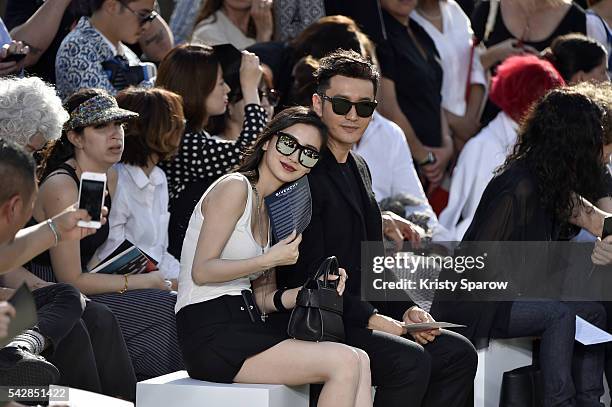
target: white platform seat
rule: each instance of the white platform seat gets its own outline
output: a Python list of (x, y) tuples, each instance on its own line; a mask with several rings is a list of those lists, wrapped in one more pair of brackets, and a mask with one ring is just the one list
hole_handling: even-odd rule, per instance
[[(69, 401), (50, 401), (48, 406), (77, 407), (134, 407), (133, 403), (99, 394), (83, 390), (72, 388), (66, 389), (69, 397)], [(61, 387), (53, 385), (49, 387), (51, 390), (56, 389), (61, 389)]]
[(191, 379), (185, 370), (169, 374), (137, 383), (136, 407), (198, 406), (215, 407), (241, 406), (258, 407), (308, 407), (309, 393), (309, 386), (290, 387), (282, 385), (241, 384), (221, 384)]
[(492, 339), (489, 344), (488, 348), (478, 350), (478, 367), (475, 380), (474, 389), (474, 407), (499, 407), (502, 380), (504, 371), (509, 371), (522, 366), (530, 365), (532, 362), (532, 346), (533, 338), (515, 338), (511, 339)]

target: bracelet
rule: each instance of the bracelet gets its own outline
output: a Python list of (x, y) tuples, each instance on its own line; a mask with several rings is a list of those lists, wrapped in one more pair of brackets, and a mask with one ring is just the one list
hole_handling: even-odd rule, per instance
[(128, 275), (126, 275), (124, 274), (123, 276), (125, 280), (125, 283), (123, 289), (119, 290), (118, 293), (122, 294), (128, 291)]
[(283, 289), (278, 289), (275, 293), (273, 297), (273, 302), (275, 307), (278, 312), (284, 312), (288, 311), (287, 308), (283, 305), (282, 300), (282, 295), (286, 290), (286, 288), (281, 288)]
[(54, 247), (57, 246), (60, 240), (60, 234), (58, 230), (57, 231), (57, 227), (54, 222), (53, 219), (49, 218), (46, 222), (48, 226), (52, 232), (54, 236), (55, 242)]

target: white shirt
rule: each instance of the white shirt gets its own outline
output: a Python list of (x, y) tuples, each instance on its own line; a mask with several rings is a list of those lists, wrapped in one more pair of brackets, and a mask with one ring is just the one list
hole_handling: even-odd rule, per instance
[(506, 158), (512, 150), (516, 142), (518, 125), (505, 112), (500, 112), (481, 132), (466, 143), (459, 157), (453, 172), (448, 205), (442, 212), (439, 219), (448, 232), (441, 241), (460, 241), (471, 223), (485, 188), (494, 175), (494, 171), (505, 162)]
[(180, 267), (179, 261), (167, 252), (168, 242), (168, 227), (170, 215), (168, 211), (168, 189), (166, 176), (160, 168), (154, 167), (151, 173), (148, 177), (141, 168), (135, 166), (123, 164), (115, 164), (118, 175), (118, 183), (113, 199), (108, 221), (110, 226), (109, 238), (97, 251), (98, 258), (103, 259), (113, 252), (126, 239), (158, 262), (157, 266), (165, 278), (170, 279), (178, 278)]
[(219, 258), (225, 260), (243, 260), (258, 256), (268, 251), (270, 242), (262, 248), (254, 238), (251, 229), (251, 221), (253, 193), (251, 185), (247, 178), (239, 173), (230, 173), (220, 178), (209, 187), (195, 207), (189, 222), (185, 237), (181, 255), (181, 268), (179, 278), (179, 285), (175, 313), (185, 306), (210, 300), (226, 295), (239, 296), (242, 290), (251, 290), (251, 281), (262, 275), (262, 273), (254, 273), (248, 276), (224, 282), (198, 285), (193, 281), (192, 272), (197, 244), (204, 220), (201, 209), (202, 203), (210, 191), (222, 180), (229, 178), (240, 180), (244, 183), (247, 190), (247, 198), (244, 212), (238, 220), (228, 240), (223, 249)]
[[(469, 62), (471, 53), (473, 33), (470, 21), (461, 8), (454, 0), (439, 1), (443, 27), (442, 33), (416, 10), (409, 16), (423, 27), (434, 42), (440, 56), (443, 73), (442, 89), (441, 91), (443, 108), (458, 116), (464, 116), (466, 111), (466, 102), (465, 98), (467, 85)], [(470, 75), (470, 84), (479, 84), (486, 87), (487, 82), (484, 70), (481, 64), (479, 52), (475, 51), (472, 60), (472, 67)]]
[(211, 46), (225, 44), (231, 44), (238, 49), (242, 50), (256, 43), (255, 39), (248, 37), (232, 22), (228, 18), (221, 10), (220, 10), (198, 24), (194, 30), (192, 38), (192, 42), (197, 43), (203, 43)]
[(428, 225), (433, 232), (434, 241), (439, 228), (439, 224), (436, 216), (427, 199), (413, 163), (411, 152), (402, 130), (398, 125), (384, 117), (375, 111), (371, 121), (359, 142), (353, 146), (352, 150), (361, 156), (366, 160), (372, 176), (372, 187), (377, 201), (379, 202), (386, 198), (399, 194), (407, 194), (422, 201), (422, 205), (416, 207), (416, 211), (423, 213), (430, 218)]

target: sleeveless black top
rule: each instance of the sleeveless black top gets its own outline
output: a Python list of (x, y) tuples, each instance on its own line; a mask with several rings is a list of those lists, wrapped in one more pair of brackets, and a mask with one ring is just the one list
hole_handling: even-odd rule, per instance
[[(86, 237), (80, 241), (81, 268), (83, 272), (87, 271), (86, 266), (93, 256), (96, 250), (107, 240), (109, 233), (109, 225), (107, 221), (95, 234)], [(59, 174), (67, 174), (74, 180), (78, 187), (81, 184), (74, 168), (64, 162), (57, 168), (62, 171), (54, 172), (41, 181), (40, 186), (51, 176)], [(32, 263), (43, 266), (51, 266), (51, 261), (48, 249), (32, 260)], [(105, 199), (105, 205), (108, 209), (110, 214), (111, 206), (111, 200), (110, 195), (108, 192)], [(32, 217), (26, 226), (32, 226), (41, 223), (33, 217)]]

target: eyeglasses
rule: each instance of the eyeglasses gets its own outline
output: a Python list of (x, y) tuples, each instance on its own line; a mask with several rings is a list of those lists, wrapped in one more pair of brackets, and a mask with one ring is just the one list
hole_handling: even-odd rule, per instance
[(338, 115), (345, 115), (349, 113), (353, 106), (355, 106), (355, 109), (358, 116), (364, 118), (370, 117), (373, 113), (377, 106), (377, 101), (366, 101), (352, 102), (345, 98), (334, 96), (336, 97), (330, 97), (323, 94), (318, 95), (323, 99), (331, 102), (333, 112)]
[(274, 89), (269, 89), (265, 90), (258, 90), (259, 95), (260, 99), (267, 98), (270, 105), (274, 107), (278, 105), (280, 97), (279, 96), (278, 92)]
[(300, 145), (295, 137), (285, 132), (279, 131), (277, 134), (276, 149), (279, 153), (285, 156), (291, 156), (296, 150), (300, 150), (298, 158), (299, 163), (307, 168), (313, 168), (320, 158), (320, 153), (313, 148)]
[(141, 13), (143, 12), (138, 12), (129, 7), (127, 3), (126, 4), (124, 0), (118, 0), (120, 4), (121, 4), (125, 7), (133, 14), (137, 16), (139, 20), (139, 23), (141, 27), (148, 23), (152, 22), (158, 15), (158, 13), (157, 12), (153, 10), (145, 14)]

